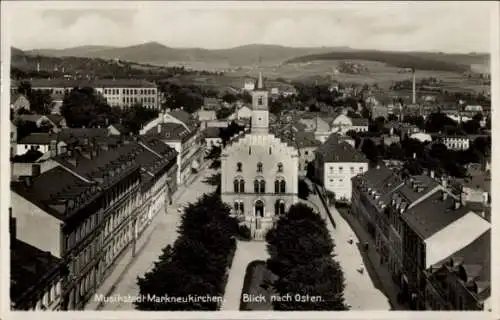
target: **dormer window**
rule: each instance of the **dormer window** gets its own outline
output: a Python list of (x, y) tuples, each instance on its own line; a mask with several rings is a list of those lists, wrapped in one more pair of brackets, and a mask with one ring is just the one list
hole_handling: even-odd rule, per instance
[(283, 164), (282, 163), (278, 163), (278, 172), (283, 172)]
[(242, 172), (242, 164), (243, 163), (239, 162), (238, 161), (236, 171), (238, 172)]
[(262, 172), (263, 170), (263, 165), (260, 161), (257, 165), (257, 172)]

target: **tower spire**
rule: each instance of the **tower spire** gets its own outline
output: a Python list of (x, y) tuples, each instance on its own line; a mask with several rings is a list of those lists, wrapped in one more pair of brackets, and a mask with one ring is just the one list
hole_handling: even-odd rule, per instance
[(263, 87), (263, 85), (262, 72), (259, 72), (259, 76), (258, 80), (257, 89), (262, 89)]

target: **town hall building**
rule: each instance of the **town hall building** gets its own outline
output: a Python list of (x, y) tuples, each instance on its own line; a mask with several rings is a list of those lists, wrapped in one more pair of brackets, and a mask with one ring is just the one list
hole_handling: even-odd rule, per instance
[(252, 106), (251, 129), (249, 133), (241, 133), (233, 138), (222, 152), (221, 159), (221, 197), (223, 201), (231, 206), (234, 215), (251, 230), (252, 238), (256, 240), (263, 240), (267, 231), (271, 228), (278, 217), (286, 212), (292, 204), (298, 201), (298, 171), (299, 157), (297, 149), (287, 144), (269, 132), (268, 92), (263, 86), (262, 74), (259, 74), (257, 86), (252, 92)]

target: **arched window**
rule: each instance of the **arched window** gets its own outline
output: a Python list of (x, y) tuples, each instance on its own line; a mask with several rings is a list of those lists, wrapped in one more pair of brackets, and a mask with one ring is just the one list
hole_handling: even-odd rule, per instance
[(280, 193), (285, 193), (286, 191), (286, 184), (285, 180), (281, 180), (280, 183)]
[(242, 214), (244, 214), (244, 204), (245, 203), (241, 202), (239, 204), (239, 212)]
[(255, 179), (257, 180), (254, 180), (254, 193), (259, 193), (259, 180)]
[(279, 193), (280, 187), (280, 182), (279, 180), (275, 180), (275, 193)]
[(238, 213), (239, 209), (239, 203), (240, 202), (236, 201), (234, 203), (234, 209), (235, 213)]
[[(261, 200), (257, 200), (255, 203), (254, 213), (256, 217), (263, 217), (264, 215), (264, 204)], [(260, 229), (260, 226), (256, 225), (256, 228), (259, 229)]]
[(234, 193), (244, 193), (244, 180), (240, 178), (236, 178), (233, 182), (234, 186)]
[(260, 180), (260, 193), (264, 193), (266, 192), (265, 189), (265, 182), (264, 180)]
[(235, 171), (239, 172), (242, 172), (242, 164), (243, 163), (239, 162), (237, 164), (237, 170)]
[(278, 163), (277, 167), (278, 165), (278, 172), (283, 172), (283, 164), (282, 163)]
[(281, 215), (285, 214), (285, 204), (283, 200), (277, 200), (275, 203), (275, 215)]
[(262, 172), (263, 170), (263, 165), (260, 161), (257, 165), (257, 172)]
[(276, 194), (285, 193), (286, 191), (286, 183), (284, 179), (285, 178), (279, 177), (275, 180), (275, 192)]

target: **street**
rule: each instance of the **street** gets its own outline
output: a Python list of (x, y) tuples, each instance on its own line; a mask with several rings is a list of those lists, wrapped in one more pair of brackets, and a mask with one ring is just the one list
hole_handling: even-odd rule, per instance
[[(320, 215), (326, 220), (328, 228), (335, 244), (334, 252), (336, 255), (335, 259), (339, 262), (343, 270), (346, 284), (344, 292), (346, 303), (351, 306), (351, 310), (355, 311), (382, 310), (386, 311), (391, 310), (391, 306), (387, 297), (377, 286), (378, 279), (371, 278), (357, 244), (360, 242), (356, 234), (345, 220), (333, 206), (329, 208), (336, 225), (335, 229), (327, 217), (326, 211), (318, 195), (310, 193), (308, 202), (312, 203), (312, 207), (320, 210)], [(348, 243), (350, 239), (354, 240), (352, 244)], [(363, 274), (357, 270), (363, 268)]]
[[(113, 292), (101, 292), (97, 290), (96, 294), (100, 294), (125, 297), (128, 296), (136, 297), (139, 293), (139, 289), (137, 285), (137, 277), (142, 276), (153, 267), (154, 263), (161, 254), (163, 248), (170, 244), (173, 244), (177, 237), (177, 228), (180, 221), (180, 214), (177, 210), (178, 207), (197, 200), (202, 194), (215, 191), (217, 187), (203, 182), (205, 178), (213, 175), (216, 171), (209, 169), (203, 169), (197, 176), (191, 184), (180, 186), (174, 197), (174, 202), (168, 209), (168, 213), (160, 212), (154, 219), (148, 228), (154, 228), (149, 235), (143, 235), (149, 237), (144, 247), (136, 256), (123, 275), (116, 280), (117, 277), (110, 276), (106, 281), (118, 281), (112, 284)], [(89, 301), (87, 310), (95, 309), (99, 310), (118, 311), (123, 311), (134, 310), (134, 306), (131, 302), (117, 301), (113, 303), (103, 304), (99, 304), (94, 301)], [(100, 287), (110, 287), (105, 284)]]

